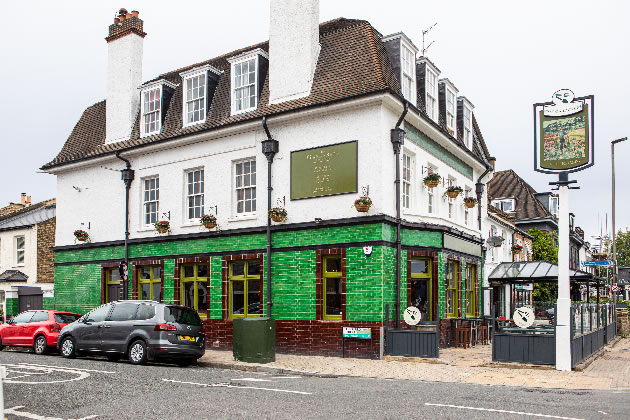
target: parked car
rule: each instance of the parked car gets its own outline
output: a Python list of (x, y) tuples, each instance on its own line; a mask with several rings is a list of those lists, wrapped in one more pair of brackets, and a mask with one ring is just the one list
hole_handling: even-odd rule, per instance
[(51, 348), (56, 348), (58, 336), (63, 327), (79, 319), (82, 315), (68, 312), (47, 310), (29, 310), (21, 313), (4, 324), (0, 324), (0, 351), (6, 346), (33, 347), (35, 354), (44, 354)]
[(182, 306), (159, 303), (152, 301), (117, 301), (100, 306), (82, 317), (77, 322), (67, 326), (60, 333), (57, 346), (63, 357), (72, 358), (82, 354), (105, 354), (111, 362), (126, 357), (134, 364), (143, 364), (148, 361), (169, 360), (183, 366), (191, 364), (205, 353), (205, 337), (202, 331), (201, 319), (195, 310)]

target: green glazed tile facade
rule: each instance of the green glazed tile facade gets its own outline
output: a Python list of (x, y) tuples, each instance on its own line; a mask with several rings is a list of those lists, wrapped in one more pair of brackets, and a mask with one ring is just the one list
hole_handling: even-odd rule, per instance
[(445, 297), (445, 285), (446, 281), (445, 276), (445, 265), (446, 261), (444, 252), (438, 252), (438, 298), (439, 318), (442, 319), (446, 318), (445, 307), (446, 300)]
[(83, 314), (95, 307), (101, 305), (101, 266), (98, 264), (86, 264), (82, 265), (55, 266), (55, 302), (56, 310), (75, 312)]
[(14, 316), (18, 314), (18, 299), (16, 298), (6, 298), (5, 302), (6, 308), (6, 312), (5, 316), (7, 317), (11, 316)]

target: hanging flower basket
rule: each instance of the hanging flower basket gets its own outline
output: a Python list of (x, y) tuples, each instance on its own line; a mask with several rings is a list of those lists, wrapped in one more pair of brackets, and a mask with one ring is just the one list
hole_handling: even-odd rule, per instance
[(522, 249), (522, 246), (520, 245), (513, 245), (511, 249), (513, 254), (517, 254), (521, 253)]
[(162, 220), (164, 221), (159, 221), (155, 222), (154, 227), (155, 225), (155, 230), (160, 234), (164, 234), (169, 232), (170, 230), (170, 222), (166, 220)]
[(368, 212), (372, 204), (372, 201), (369, 196), (362, 196), (355, 200), (354, 205), (357, 211), (360, 212), (364, 212), (362, 213)]
[(209, 215), (203, 215), (200, 219), (200, 224), (204, 226), (208, 230), (212, 229), (216, 227), (216, 220), (217, 220), (215, 216), (211, 214), (207, 214)]
[(424, 177), (423, 181), (426, 186), (430, 188), (434, 188), (438, 186), (441, 182), (441, 178), (439, 174), (437, 173), (430, 173), (425, 177)]
[(464, 198), (464, 205), (468, 208), (474, 208), (477, 204), (477, 199), (473, 197), (468, 197)]
[(74, 235), (77, 241), (81, 242), (85, 242), (88, 241), (89, 237), (89, 234), (85, 231), (81, 229), (78, 229), (74, 231)]
[(454, 199), (458, 197), (458, 196), (463, 190), (461, 187), (457, 186), (449, 186), (447, 189), (446, 193), (449, 198)]
[(282, 207), (274, 207), (269, 210), (269, 217), (270, 217), (272, 221), (280, 223), (285, 221), (287, 217), (288, 214), (286, 210)]

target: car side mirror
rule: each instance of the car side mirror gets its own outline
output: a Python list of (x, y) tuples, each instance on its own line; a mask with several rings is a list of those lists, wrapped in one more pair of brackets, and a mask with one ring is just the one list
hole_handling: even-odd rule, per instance
[(8, 320), (7, 319), (7, 324), (14, 324), (14, 320), (12, 319)]

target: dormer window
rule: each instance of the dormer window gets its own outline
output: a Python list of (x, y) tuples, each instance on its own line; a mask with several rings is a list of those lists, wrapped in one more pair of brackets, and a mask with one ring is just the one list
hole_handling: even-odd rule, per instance
[(437, 121), (438, 119), (438, 93), (437, 74), (427, 65), (426, 74), (426, 108), (427, 114), (432, 120)]
[(402, 47), (402, 93), (406, 100), (415, 102), (416, 91), (415, 86), (415, 55), (410, 48), (408, 48), (403, 42)]
[(454, 92), (453, 92), (447, 88), (446, 93), (446, 121), (447, 127), (453, 134), (456, 130), (456, 100)]
[(157, 134), (161, 131), (163, 116), (163, 111), (176, 86), (165, 80), (159, 80), (140, 87), (141, 103), (141, 110), (140, 133), (142, 138), (150, 135)]
[(208, 73), (210, 71), (217, 75), (222, 73), (218, 70), (210, 65), (206, 65), (202, 67), (195, 68), (180, 74), (183, 80), (183, 127), (187, 127), (193, 125), (206, 121), (207, 116), (209, 84)]
[(494, 200), (491, 201), (491, 204), (498, 209), (503, 211), (504, 212), (515, 212), (515, 199), (511, 198), (510, 199), (506, 199)]
[(472, 149), (473, 143), (473, 127), (472, 123), (473, 115), (473, 106), (471, 102), (466, 98), (462, 96), (458, 99), (459, 105), (458, 103), (459, 112), (461, 113), (458, 117), (459, 121), (462, 125), (461, 133), (462, 137), (461, 139), (466, 147), (469, 149)]
[(557, 218), (558, 216), (558, 197), (553, 196), (549, 196), (549, 209), (552, 215)]
[(267, 53), (261, 49), (257, 49), (228, 59), (231, 64), (231, 114), (235, 115), (257, 109), (260, 92), (261, 74), (260, 76), (261, 59), (265, 61), (265, 66), (268, 59)]
[(418, 53), (418, 49), (404, 33), (399, 32), (394, 34), (387, 36), (382, 39), (397, 79), (399, 80), (401, 88), (401, 92), (405, 100), (416, 107), (418, 94), (417, 87), (416, 54)]

